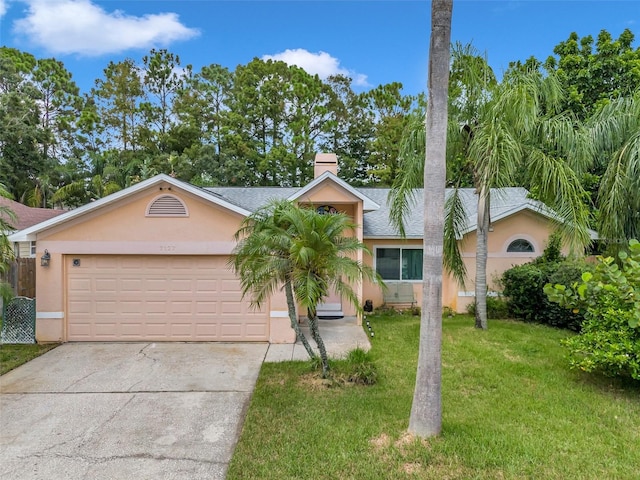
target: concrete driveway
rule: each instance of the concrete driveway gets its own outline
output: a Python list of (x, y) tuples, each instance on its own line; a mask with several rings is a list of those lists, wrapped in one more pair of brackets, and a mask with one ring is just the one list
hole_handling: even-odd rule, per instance
[(261, 365), (268, 348), (267, 344), (168, 343), (103, 344), (71, 344), (63, 345), (0, 377), (0, 479), (28, 479), (222, 479), (225, 475)]

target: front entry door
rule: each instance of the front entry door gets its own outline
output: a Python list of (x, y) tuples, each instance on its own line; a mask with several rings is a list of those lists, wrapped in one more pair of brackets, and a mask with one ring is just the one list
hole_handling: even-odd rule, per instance
[(326, 297), (322, 303), (318, 304), (317, 310), (317, 314), (319, 318), (328, 319), (334, 319), (343, 318), (344, 316), (342, 309), (341, 297), (336, 293), (332, 291), (329, 296)]

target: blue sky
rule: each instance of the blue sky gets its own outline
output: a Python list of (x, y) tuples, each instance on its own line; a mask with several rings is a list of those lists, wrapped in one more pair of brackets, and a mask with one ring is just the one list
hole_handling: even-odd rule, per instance
[[(119, 61), (128, 57), (138, 61), (152, 48), (165, 48), (179, 55), (183, 64), (191, 64), (197, 72), (203, 66), (215, 63), (232, 69), (255, 58), (277, 58), (300, 66), (323, 77), (333, 73), (343, 73), (352, 77), (357, 92), (395, 81), (403, 83), (405, 94), (415, 94), (426, 89), (431, 3), (423, 0), (334, 0), (330, 1), (290, 0), (286, 1), (214, 0), (0, 0), (0, 44), (30, 52), (39, 58), (54, 57), (64, 62), (83, 92), (88, 91), (110, 60)], [(542, 60), (552, 53), (553, 47), (574, 31), (581, 37), (588, 35), (596, 36), (604, 28), (616, 38), (627, 27), (640, 37), (640, 0), (587, 1), (528, 0), (524, 1), (492, 0), (454, 0), (452, 42), (470, 43), (485, 54), (498, 75), (514, 60), (524, 60), (532, 55)], [(633, 44), (637, 48), (640, 44), (639, 37)]]

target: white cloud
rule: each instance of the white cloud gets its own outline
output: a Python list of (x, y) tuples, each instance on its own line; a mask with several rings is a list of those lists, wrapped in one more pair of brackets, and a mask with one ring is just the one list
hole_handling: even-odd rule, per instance
[(0, 0), (0, 19), (5, 14), (7, 9), (7, 5), (5, 0)]
[(29, 5), (26, 17), (15, 21), (14, 28), (17, 33), (24, 35), (33, 43), (42, 47), (55, 54), (78, 54), (88, 56), (97, 56), (105, 54), (118, 53), (132, 48), (145, 49), (160, 45), (166, 45), (174, 41), (188, 39), (198, 35), (198, 30), (188, 28), (180, 22), (177, 14), (171, 13), (148, 14), (143, 16), (130, 16), (119, 10), (108, 12), (87, 0), (26, 0)]
[(353, 80), (353, 84), (359, 86), (370, 86), (367, 81), (367, 76), (363, 74), (359, 74), (341, 67), (339, 60), (324, 52), (313, 53), (303, 49), (288, 49), (283, 52), (272, 55), (263, 55), (262, 60), (269, 60), (282, 61), (290, 65), (296, 65), (312, 75), (316, 74), (323, 80), (332, 75), (343, 75), (349, 77)]

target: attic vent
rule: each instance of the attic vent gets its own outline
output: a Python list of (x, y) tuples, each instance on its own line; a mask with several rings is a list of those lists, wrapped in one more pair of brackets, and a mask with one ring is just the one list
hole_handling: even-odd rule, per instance
[(187, 208), (183, 202), (178, 198), (172, 195), (162, 195), (155, 198), (149, 205), (147, 209), (146, 215), (156, 217), (184, 217), (188, 216)]

